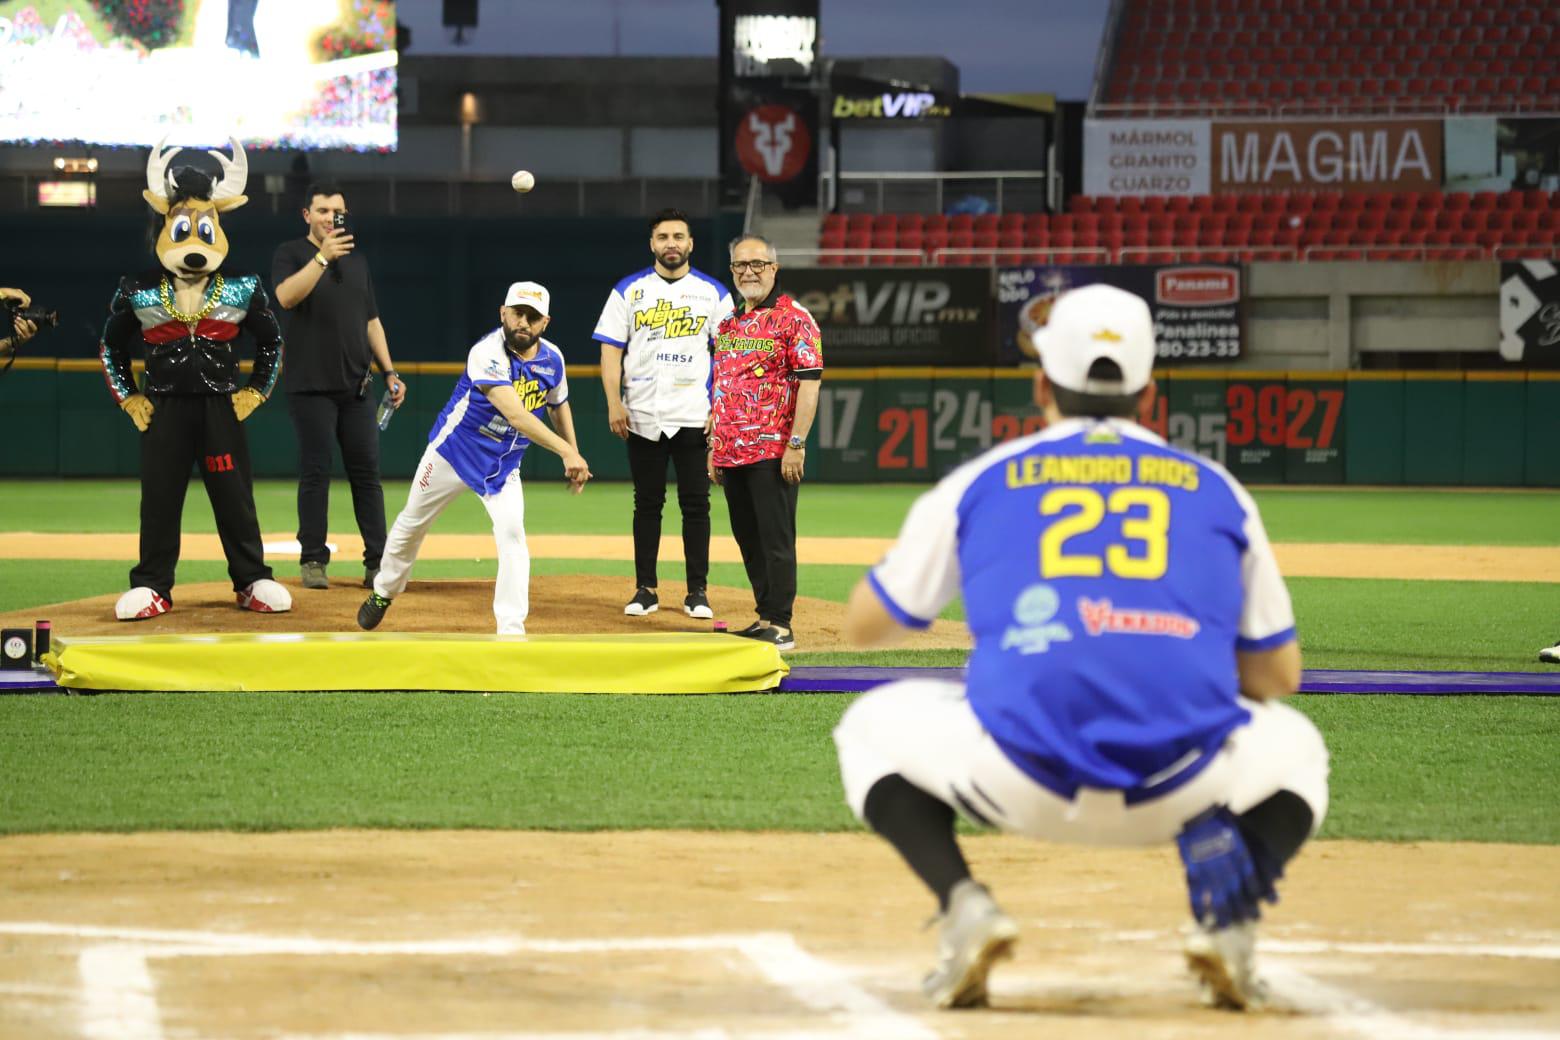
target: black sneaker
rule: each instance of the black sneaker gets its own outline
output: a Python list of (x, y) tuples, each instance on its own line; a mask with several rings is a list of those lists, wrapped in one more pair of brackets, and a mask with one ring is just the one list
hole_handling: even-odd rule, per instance
[(794, 650), (796, 646), (794, 633), (785, 631), (773, 626), (765, 626), (754, 631), (744, 630), (736, 635), (772, 644), (779, 650)]
[(362, 587), (366, 589), (373, 589), (375, 580), (379, 572), (380, 568), (377, 567), (365, 568)]
[(761, 620), (757, 620), (743, 629), (730, 632), (729, 634), (744, 637), (751, 637), (756, 633), (768, 626)]
[(685, 598), (683, 607), (685, 614), (692, 618), (699, 619), (713, 619), (713, 614), (705, 590), (691, 590)]
[(364, 602), (360, 607), (357, 616), (357, 622), (360, 628), (371, 631), (379, 625), (392, 602), (391, 598), (383, 597), (374, 591)]
[(658, 611), (658, 599), (654, 589), (639, 586), (635, 595), (624, 608), (624, 614), (630, 616), (645, 616)]

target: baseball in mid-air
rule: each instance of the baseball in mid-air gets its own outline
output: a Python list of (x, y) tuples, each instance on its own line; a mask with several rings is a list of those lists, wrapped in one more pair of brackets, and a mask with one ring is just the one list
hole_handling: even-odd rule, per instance
[(531, 191), (535, 185), (535, 178), (532, 173), (526, 170), (519, 170), (514, 173), (511, 179), (512, 188), (517, 192), (524, 193)]

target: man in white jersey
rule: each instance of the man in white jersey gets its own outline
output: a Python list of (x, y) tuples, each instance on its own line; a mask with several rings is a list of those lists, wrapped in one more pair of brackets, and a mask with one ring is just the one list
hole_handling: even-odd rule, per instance
[(880, 645), (902, 627), (924, 627), (959, 595), (975, 642), (964, 683), (912, 679), (884, 686), (853, 703), (835, 732), (846, 799), (855, 814), (892, 844), (937, 897), (942, 912), (938, 961), (922, 988), (939, 1008), (983, 1005), (991, 963), (1009, 954), (1019, 931), (971, 874), (953, 834), (956, 811), (981, 824), (1039, 839), (1105, 845), (1177, 844), (1184, 863), (1194, 921), (1185, 954), (1210, 1003), (1235, 1009), (1263, 1001), (1252, 963), (1255, 920), (1287, 863), (1323, 821), (1328, 799), (1328, 753), (1314, 725), (1278, 700), (1296, 691), (1302, 672), (1291, 603), (1252, 497), (1218, 464), (1174, 448), (1131, 419), (1152, 407), (1153, 324), (1146, 302), (1117, 288), (1095, 285), (1062, 295), (1035, 341), (1043, 367), (1035, 376), (1035, 400), (1046, 412), (1047, 429), (991, 450), (956, 470), (914, 504), (895, 545), (854, 590), (847, 608), (846, 635), (861, 646)]
[[(406, 504), (391, 529), (373, 591), (360, 608), (356, 620), (363, 629), (377, 628), (394, 599), (404, 590), (424, 536), (443, 509), (467, 487), (478, 494), (490, 516), (498, 552), (494, 607), (498, 634), (524, 634), (528, 612), (529, 556), (525, 536), (520, 464), (526, 448), (533, 442), (559, 455), (576, 494), (592, 476), (579, 452), (571, 414), (563, 356), (555, 345), (541, 337), (550, 322), (548, 290), (533, 281), (511, 284), (500, 312), (501, 325), (478, 341), (469, 351), (466, 369), (430, 432), (429, 443), (414, 476)], [(541, 420), (545, 411), (557, 433)]]
[(683, 609), (691, 618), (713, 618), (706, 591), (710, 540), (709, 489), (705, 460), (710, 404), (711, 347), (717, 325), (733, 307), (731, 296), (719, 282), (689, 265), (693, 242), (686, 214), (667, 208), (650, 218), (650, 246), (655, 263), (622, 279), (612, 289), (593, 336), (601, 345), (601, 372), (612, 432), (626, 441), (634, 492), (633, 532), (637, 589), (623, 611), (630, 616), (645, 616), (658, 610), (657, 566), (668, 463), (675, 467), (681, 516), (687, 591)]

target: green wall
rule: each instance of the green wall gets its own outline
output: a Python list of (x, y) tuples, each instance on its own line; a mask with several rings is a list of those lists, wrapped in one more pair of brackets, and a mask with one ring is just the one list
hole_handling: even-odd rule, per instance
[[(1560, 486), (1560, 373), (1361, 372), (1348, 374), (1173, 370), (1159, 375), (1159, 398), (1148, 425), (1172, 442), (1220, 461), (1246, 483), (1513, 486)], [(982, 450), (1040, 428), (1026, 369), (834, 369), (827, 371), (809, 444), (811, 477), (828, 482), (925, 482), (938, 478)], [(129, 419), (112, 405), (97, 362), (25, 358), (0, 379), (0, 476), (134, 476), (137, 471), (137, 435)], [(409, 477), (461, 370), (455, 363), (402, 364), (409, 399), (382, 437), (382, 470), (386, 477)], [(598, 479), (628, 479), (625, 447), (607, 428), (604, 397), (596, 366), (570, 365), (570, 398), (581, 449)], [(296, 447), (284, 394), (277, 394), (246, 423), (257, 476), (286, 478), (296, 474)], [(560, 461), (544, 450), (532, 449), (525, 460), (524, 476), (561, 477)]]
[[(599, 347), (590, 337), (610, 290), (619, 278), (649, 265), (648, 228), (637, 218), (519, 218), (474, 220), (365, 217), (354, 221), (358, 246), (371, 265), (382, 320), (397, 368), (407, 361), (463, 360), (471, 344), (496, 325), (504, 291), (512, 281), (532, 279), (542, 282), (552, 293), (553, 321), (548, 334), (571, 363), (599, 363)], [(56, 211), (44, 214), (9, 215), (4, 219), (6, 248), (0, 251), (0, 286), (24, 288), (38, 305), (60, 311), (60, 327), (47, 331), (25, 349), (34, 356), (94, 359), (110, 299), (121, 276), (158, 268), (147, 246), (147, 223), (134, 217), (89, 211)], [(267, 214), (254, 202), (222, 218), (232, 248), (222, 270), (260, 273), (269, 294), (271, 259), (278, 244), (305, 234), (301, 216)], [(724, 281), (727, 239), (741, 230), (727, 219), (694, 219), (694, 265)]]

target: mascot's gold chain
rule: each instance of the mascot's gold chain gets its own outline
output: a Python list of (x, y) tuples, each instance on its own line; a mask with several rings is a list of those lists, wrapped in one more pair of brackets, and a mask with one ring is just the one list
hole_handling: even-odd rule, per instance
[(185, 313), (176, 309), (172, 297), (170, 281), (166, 276), (161, 279), (159, 286), (160, 303), (173, 319), (189, 326), (192, 332), (199, 321), (210, 315), (219, 302), (224, 286), (223, 276), (219, 273), (214, 276), (213, 283), (203, 306), (199, 311), (192, 313)]

